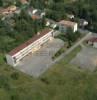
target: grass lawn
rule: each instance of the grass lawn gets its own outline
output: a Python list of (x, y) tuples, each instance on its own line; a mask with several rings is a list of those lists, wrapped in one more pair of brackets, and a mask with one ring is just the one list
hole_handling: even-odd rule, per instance
[[(97, 72), (92, 73), (90, 72), (75, 68), (74, 66), (69, 64), (69, 61), (79, 52), (81, 48), (79, 47), (78, 47), (65, 58), (56, 64), (41, 76), (40, 78), (36, 79), (33, 78), (29, 76), (15, 70), (11, 67), (7, 65), (4, 63), (0, 65), (0, 100), (97, 100)], [(2, 61), (1, 57), (0, 60), (1, 61)]]

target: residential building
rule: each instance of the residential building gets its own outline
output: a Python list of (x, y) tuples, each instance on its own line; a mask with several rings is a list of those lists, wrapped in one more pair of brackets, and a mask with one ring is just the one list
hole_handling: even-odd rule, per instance
[(56, 22), (54, 20), (48, 19), (46, 17), (46, 26), (47, 26), (54, 29), (58, 26)]
[(70, 19), (74, 19), (75, 16), (72, 14), (67, 14), (67, 17)]
[(61, 20), (58, 24), (59, 26), (59, 30), (60, 32), (64, 32), (65, 33), (66, 32), (68, 28), (70, 28), (74, 31), (72, 32), (76, 32), (78, 27), (78, 24), (75, 22), (65, 20)]
[(42, 45), (46, 42), (52, 39), (53, 37), (53, 30), (51, 29), (45, 29), (40, 32), (37, 32), (39, 33), (32, 38), (26, 42), (21, 45), (17, 47), (11, 51), (6, 55), (7, 62), (8, 64), (13, 66), (17, 66), (18, 63), (26, 56), (30, 53), (34, 53), (35, 51), (39, 50), (39, 47), (40, 49)]
[(28, 4), (29, 2), (29, 0), (21, 0), (19, 1), (23, 4)]
[(5, 15), (3, 16), (8, 15), (15, 13), (20, 13), (20, 9), (13, 5), (11, 6), (10, 6), (6, 8), (0, 8), (0, 15)]
[(92, 47), (97, 48), (97, 37), (93, 37), (87, 40), (87, 42), (88, 44), (94, 46)]
[(79, 19), (79, 26), (84, 27), (88, 25), (89, 24), (88, 21), (87, 21), (84, 19)]
[(29, 8), (28, 10), (28, 14), (33, 18), (31, 19), (40, 19), (44, 17), (45, 16), (45, 12), (38, 9), (33, 8)]

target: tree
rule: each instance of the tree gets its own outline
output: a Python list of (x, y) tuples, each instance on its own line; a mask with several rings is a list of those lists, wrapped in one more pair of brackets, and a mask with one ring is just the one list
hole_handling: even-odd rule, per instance
[(74, 36), (73, 35), (73, 30), (70, 28), (68, 28), (66, 34), (66, 38), (68, 42), (68, 43), (69, 48), (72, 44), (72, 41)]
[(69, 48), (72, 44), (74, 42), (80, 37), (80, 33), (78, 32), (72, 32), (74, 31), (70, 28), (68, 28), (66, 34), (66, 38), (68, 42), (68, 44)]
[(0, 6), (3, 6), (3, 4), (2, 0), (0, 0)]

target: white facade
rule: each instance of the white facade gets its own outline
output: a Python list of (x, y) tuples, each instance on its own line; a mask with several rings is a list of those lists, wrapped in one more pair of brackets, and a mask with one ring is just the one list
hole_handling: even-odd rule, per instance
[(96, 42), (94, 41), (95, 42), (89, 41), (88, 40), (88, 44), (94, 46), (92, 47), (97, 48), (97, 40)]
[(77, 22), (73, 27), (73, 32), (76, 32), (78, 27)]
[(93, 45), (94, 48), (97, 48), (97, 42), (94, 42)]
[(38, 9), (30, 8), (29, 10), (28, 8), (28, 13), (31, 17), (34, 16), (34, 15), (40, 17), (38, 18), (42, 18), (47, 14), (45, 12)]
[(61, 23), (59, 26), (59, 31), (63, 33), (65, 33), (67, 29), (68, 28), (63, 25)]
[(75, 16), (71, 14), (67, 14), (67, 17), (71, 19), (74, 19)]
[(20, 60), (24, 59), (22, 58), (24, 57), (30, 53), (34, 53), (35, 51), (39, 50), (39, 47), (40, 49), (42, 45), (49, 40), (52, 40), (50, 39), (54, 37), (53, 36), (52, 33), (53, 35), (53, 30), (52, 30), (46, 34), (35, 41), (29, 45), (18, 52), (13, 55), (7, 54), (6, 56), (7, 62), (9, 65), (16, 66), (20, 61)]
[(70, 28), (74, 31), (72, 32), (76, 32), (78, 28), (78, 24), (74, 22), (68, 21), (64, 21), (64, 20), (60, 22), (59, 23), (59, 30), (60, 32), (64, 32), (65, 33), (69, 27)]

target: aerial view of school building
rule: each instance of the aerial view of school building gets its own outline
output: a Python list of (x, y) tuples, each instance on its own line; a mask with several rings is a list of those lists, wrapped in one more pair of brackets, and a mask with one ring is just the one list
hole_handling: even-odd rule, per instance
[(17, 47), (11, 51), (6, 55), (7, 61), (7, 63), (13, 66), (16, 66), (19, 62), (22, 58), (23, 60), (23, 56), (24, 57), (30, 53), (34, 53), (36, 51), (40, 48), (41, 48), (42, 45), (46, 42), (52, 39), (53, 37), (53, 30), (51, 29), (45, 29), (42, 31), (37, 33), (37, 35), (32, 38), (21, 45)]
[[(7, 63), (13, 66), (16, 66), (22, 58), (26, 56), (28, 54), (32, 52), (32, 53), (39, 49), (39, 47), (40, 49), (42, 45), (47, 41), (52, 39), (53, 37), (53, 32), (55, 32), (51, 29), (45, 29), (41, 32), (38, 32), (36, 36), (33, 37), (29, 40), (23, 44), (18, 47), (17, 47), (6, 55), (7, 61)], [(64, 32), (65, 33), (67, 28), (70, 27), (72, 28), (75, 33), (77, 30), (77, 23), (69, 21), (62, 20), (64, 21), (60, 21), (58, 24), (60, 33), (61, 32)]]

